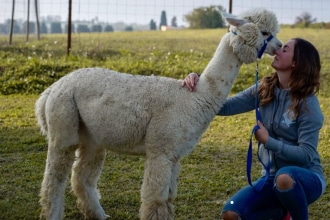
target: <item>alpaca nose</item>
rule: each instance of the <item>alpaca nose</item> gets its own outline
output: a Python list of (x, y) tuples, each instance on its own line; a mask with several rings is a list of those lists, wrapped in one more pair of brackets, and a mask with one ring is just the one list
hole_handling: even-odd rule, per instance
[(278, 43), (277, 45), (278, 49), (275, 50), (275, 54), (278, 55), (278, 54), (282, 48), (282, 43)]
[(279, 49), (275, 50), (275, 55), (278, 55), (280, 51), (281, 47)]

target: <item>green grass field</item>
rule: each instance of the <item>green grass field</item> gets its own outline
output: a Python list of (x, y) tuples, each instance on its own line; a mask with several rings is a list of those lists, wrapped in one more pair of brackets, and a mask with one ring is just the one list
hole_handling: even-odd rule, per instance
[[(0, 219), (37, 219), (40, 211), (38, 196), (44, 169), (47, 147), (46, 141), (39, 131), (34, 114), (34, 105), (39, 93), (53, 82), (73, 69), (90, 66), (102, 66), (124, 72), (147, 75), (151, 74), (182, 78), (190, 72), (201, 72), (211, 58), (220, 39), (226, 30), (186, 30), (175, 32), (142, 32), (75, 35), (73, 39), (73, 49), (70, 57), (66, 56), (65, 46), (66, 40), (64, 35), (48, 36), (37, 42), (24, 43), (21, 39), (15, 37), (13, 46), (5, 45), (6, 38), (0, 39), (1, 48), (0, 55), (0, 194)], [(254, 121), (253, 112), (231, 117), (216, 117), (192, 154), (183, 159), (177, 198), (175, 203), (177, 219), (219, 219), (219, 214), (225, 200), (247, 183), (245, 176), (245, 160), (249, 137)], [(140, 186), (142, 182), (144, 157), (132, 157), (109, 152), (98, 187), (102, 195), (101, 204), (112, 219), (120, 220), (129, 219), (138, 219), (138, 212), (140, 204)], [(310, 40), (319, 50), (322, 61), (322, 85), (319, 97), (325, 120), (320, 136), (319, 149), (328, 182), (330, 174), (330, 93), (328, 89), (330, 78), (330, 44), (328, 40), (330, 30), (282, 29), (278, 37), (284, 42), (293, 37), (300, 37)], [(323, 197), (310, 206), (310, 220), (330, 219), (330, 192), (328, 188)], [(255, 64), (244, 65), (232, 89), (233, 94), (253, 84)], [(75, 205), (75, 198), (70, 192), (69, 184), (66, 191), (65, 219), (82, 219)], [(269, 66), (271, 59), (266, 55), (259, 64), (260, 76), (273, 72)], [(254, 159), (253, 178), (257, 178), (259, 174), (259, 164)]]

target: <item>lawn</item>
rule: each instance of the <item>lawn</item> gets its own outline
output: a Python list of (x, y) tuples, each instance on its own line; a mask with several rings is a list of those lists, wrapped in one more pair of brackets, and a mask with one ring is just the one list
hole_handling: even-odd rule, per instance
[[(0, 73), (0, 163), (0, 219), (37, 219), (40, 211), (38, 197), (44, 169), (47, 147), (46, 141), (39, 131), (34, 114), (34, 105), (39, 92), (63, 75), (76, 68), (88, 66), (102, 66), (120, 71), (146, 75), (153, 74), (182, 78), (191, 71), (201, 72), (211, 57), (220, 38), (226, 30), (203, 30), (205, 31), (159, 32), (115, 33), (106, 35), (78, 35), (74, 37), (74, 49), (70, 57), (65, 56), (65, 39), (64, 35), (44, 37), (41, 42), (22, 43), (18, 39), (13, 46), (6, 46), (4, 42), (0, 55), (1, 66)], [(177, 219), (219, 219), (219, 214), (224, 202), (241, 187), (247, 184), (245, 173), (245, 163), (249, 137), (254, 121), (253, 112), (231, 117), (216, 117), (193, 152), (182, 160), (182, 168), (178, 190), (178, 196), (175, 202)], [(144, 157), (132, 157), (108, 152), (102, 175), (98, 185), (102, 195), (101, 204), (113, 220), (138, 219), (138, 212), (140, 204), (140, 188), (142, 181), (144, 162)], [(328, 182), (330, 175), (330, 94), (328, 90), (330, 75), (330, 43), (326, 39), (330, 33), (326, 30), (285, 29), (278, 35), (283, 42), (298, 35), (313, 42), (320, 51), (323, 66), (322, 77), (322, 86), (319, 97), (325, 120), (320, 136), (319, 149)], [(323, 197), (310, 206), (310, 220), (330, 219), (330, 192), (328, 188)], [(253, 83), (255, 64), (243, 66), (231, 93), (239, 91)], [(75, 198), (70, 192), (70, 185), (67, 186), (65, 201), (65, 208), (66, 219), (82, 219), (75, 205)], [(260, 65), (261, 76), (272, 72), (268, 67), (271, 60), (266, 55)], [(259, 166), (254, 155), (253, 179), (259, 175)]]

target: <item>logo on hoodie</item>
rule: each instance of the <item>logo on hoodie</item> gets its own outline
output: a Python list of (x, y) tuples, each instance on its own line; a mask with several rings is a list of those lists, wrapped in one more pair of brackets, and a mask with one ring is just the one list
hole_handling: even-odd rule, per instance
[(288, 111), (284, 113), (283, 114), (282, 118), (281, 123), (285, 124), (288, 127), (290, 127), (290, 125), (296, 123), (296, 121), (295, 123), (296, 118), (294, 118), (294, 114), (293, 111)]

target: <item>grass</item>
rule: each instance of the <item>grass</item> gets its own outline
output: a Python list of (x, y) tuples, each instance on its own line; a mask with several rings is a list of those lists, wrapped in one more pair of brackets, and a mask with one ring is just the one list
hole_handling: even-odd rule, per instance
[[(112, 69), (121, 72), (145, 75), (159, 75), (177, 78), (182, 78), (191, 72), (202, 72), (212, 56), (222, 36), (226, 33), (227, 29), (218, 29), (214, 30), (186, 30), (163, 32), (124, 32), (89, 34), (74, 34), (71, 55), (66, 56), (66, 35), (43, 35), (42, 40), (26, 43), (23, 38), (15, 38), (13, 47), (7, 44), (7, 38), (0, 38), (0, 83), (0, 93), (5, 95), (21, 93), (28, 94), (38, 94), (55, 81), (69, 72), (77, 68), (98, 66)], [(324, 96), (330, 94), (325, 90), (330, 83), (330, 56), (329, 43), (325, 40), (330, 34), (330, 30), (300, 29), (287, 29), (282, 30), (278, 37), (284, 42), (293, 37), (300, 36), (312, 42), (318, 49), (322, 58), (322, 88), (320, 94)], [(255, 63), (249, 65), (243, 65), (232, 91), (236, 93), (254, 82)], [(269, 65), (272, 60), (267, 55), (260, 61), (260, 77), (270, 73)]]
[[(125, 62), (136, 65), (136, 73), (148, 74), (153, 68), (165, 75), (182, 78), (190, 71), (200, 72), (212, 55), (222, 30), (208, 30), (206, 31), (191, 31), (160, 33), (114, 33), (107, 42), (101, 35), (76, 36), (74, 43), (78, 45), (72, 57), (67, 58), (63, 49), (64, 41), (63, 36), (50, 36), (37, 46), (32, 50), (31, 44), (18, 43), (13, 47), (5, 47), (0, 53), (1, 64), (7, 71), (0, 73), (0, 80), (2, 84), (9, 80), (21, 83), (28, 74), (27, 68), (41, 78), (41, 69), (55, 71), (55, 75), (64, 75), (66, 70), (89, 65), (111, 67), (126, 70), (133, 67), (125, 67)], [(219, 214), (225, 200), (247, 183), (245, 176), (245, 165), (249, 134), (254, 122), (254, 113), (246, 113), (241, 115), (229, 117), (216, 117), (193, 152), (183, 159), (177, 198), (175, 202), (177, 219), (219, 219)], [(34, 104), (38, 96), (38, 89), (27, 92), (18, 88), (12, 95), (0, 95), (0, 219), (37, 219), (40, 212), (38, 197), (44, 169), (47, 148), (45, 139), (40, 134), (34, 114)], [(109, 152), (105, 164), (99, 184), (99, 188), (102, 195), (101, 204), (113, 220), (138, 219), (138, 212), (140, 204), (140, 188), (142, 181), (144, 162), (144, 157), (132, 157)], [(324, 40), (329, 33), (325, 30), (284, 29), (279, 36), (284, 41), (294, 36), (300, 36), (310, 40), (319, 48), (323, 65), (323, 86), (319, 97), (325, 120), (320, 136), (319, 149), (328, 182), (330, 174), (330, 97), (327, 88), (330, 76), (330, 43)], [(323, 197), (310, 206), (310, 220), (330, 219), (330, 192), (328, 188)], [(254, 65), (244, 65), (234, 86), (233, 93), (247, 87), (254, 79)], [(70, 185), (66, 189), (65, 208), (66, 219), (82, 219), (75, 205), (75, 198), (70, 192)], [(45, 50), (42, 46), (55, 41), (63, 47), (48, 49), (53, 53), (53, 57), (48, 59), (44, 58)], [(260, 66), (261, 74), (267, 74), (270, 60), (265, 57)], [(151, 54), (153, 52), (155, 61), (151, 63), (136, 61)], [(42, 88), (57, 79), (48, 75), (42, 82)], [(259, 165), (254, 160), (253, 175), (254, 180), (259, 174)], [(90, 50), (95, 50), (95, 56), (83, 56), (83, 51)], [(101, 49), (106, 42), (113, 44), (107, 52)], [(114, 54), (102, 61), (102, 52), (110, 54), (109, 50)], [(32, 54), (34, 49), (37, 55), (31, 60), (26, 57)], [(27, 83), (27, 88), (30, 84), (37, 85), (41, 83)], [(165, 60), (172, 55), (172, 60)], [(92, 48), (93, 42), (97, 47)], [(187, 56), (191, 50), (195, 51)]]

